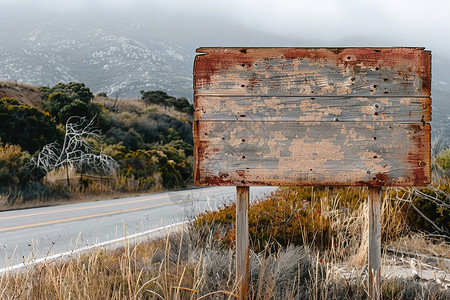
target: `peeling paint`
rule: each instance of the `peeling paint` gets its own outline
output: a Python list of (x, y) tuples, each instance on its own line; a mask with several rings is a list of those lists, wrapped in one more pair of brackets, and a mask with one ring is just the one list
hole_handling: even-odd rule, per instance
[(420, 48), (251, 48), (202, 48), (197, 51), (205, 54), (197, 56), (194, 65), (195, 111), (194, 132), (194, 182), (201, 185), (279, 185), (422, 186), (431, 181), (430, 156), (430, 131), (431, 109), (430, 86), (431, 82), (430, 53)]

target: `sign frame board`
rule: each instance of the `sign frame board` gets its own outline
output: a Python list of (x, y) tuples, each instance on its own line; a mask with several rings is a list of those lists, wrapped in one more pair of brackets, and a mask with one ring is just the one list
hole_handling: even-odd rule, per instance
[(213, 186), (291, 185), (320, 186), (426, 186), (431, 180), (431, 96), (431, 53), (421, 48), (200, 48), (194, 62), (194, 99), (195, 111), (193, 132), (195, 160), (194, 180), (196, 185)]
[(248, 219), (250, 185), (340, 186), (368, 186), (368, 291), (369, 299), (380, 299), (381, 243), (381, 188), (385, 186), (426, 186), (431, 180), (431, 52), (420, 48), (199, 48), (194, 64), (194, 181), (196, 185), (213, 186), (236, 186), (236, 275), (240, 299), (246, 299), (248, 294), (249, 272)]

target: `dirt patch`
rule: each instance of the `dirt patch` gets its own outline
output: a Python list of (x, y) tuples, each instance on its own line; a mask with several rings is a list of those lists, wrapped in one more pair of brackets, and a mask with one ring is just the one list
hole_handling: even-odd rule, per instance
[(13, 98), (21, 102), (35, 107), (42, 110), (43, 99), (42, 101), (42, 93), (39, 89), (39, 87), (20, 83), (16, 82), (2, 81), (4, 82), (0, 82), (0, 98)]

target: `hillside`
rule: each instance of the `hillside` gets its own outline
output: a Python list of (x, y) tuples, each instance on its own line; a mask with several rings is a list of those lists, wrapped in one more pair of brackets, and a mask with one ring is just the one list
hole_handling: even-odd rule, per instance
[[(93, 101), (108, 110), (114, 109), (115, 113), (126, 112), (137, 115), (142, 114), (146, 109), (150, 110), (154, 113), (164, 114), (174, 118), (181, 118), (192, 121), (192, 116), (186, 113), (182, 113), (171, 108), (153, 104), (151, 105), (146, 104), (138, 98), (129, 99), (123, 98), (118, 98), (118, 99), (107, 97), (95, 96)], [(18, 82), (4, 81), (0, 81), (0, 98), (13, 98), (25, 104), (28, 104), (41, 110), (43, 102), (42, 97), (42, 92), (40, 91), (38, 86), (35, 86)]]
[[(44, 200), (56, 198), (103, 193), (106, 187), (109, 192), (114, 193), (150, 191), (183, 187), (191, 183), (193, 166), (192, 105), (183, 97), (177, 98), (161, 91), (147, 92), (143, 98), (125, 99), (94, 96), (90, 89), (82, 83), (57, 84), (53, 87), (38, 87), (12, 82), (0, 82), (0, 203), (5, 200), (8, 205), (37, 198)], [(66, 167), (64, 174), (59, 171)], [(158, 99), (151, 96), (157, 94)]]
[(16, 82), (10, 82), (6, 81), (4, 82), (0, 82), (0, 98), (13, 98), (18, 100), (26, 104), (33, 106), (37, 108), (42, 109), (42, 94), (39, 90), (37, 86), (28, 85)]

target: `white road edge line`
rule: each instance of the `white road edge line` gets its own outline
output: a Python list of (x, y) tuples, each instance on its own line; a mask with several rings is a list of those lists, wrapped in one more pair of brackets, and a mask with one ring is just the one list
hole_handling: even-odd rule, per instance
[(0, 274), (10, 271), (14, 271), (30, 266), (48, 261), (64, 258), (64, 257), (83, 252), (88, 250), (105, 246), (120, 242), (127, 240), (133, 239), (141, 236), (158, 232), (163, 232), (166, 230), (186, 224), (189, 221), (181, 222), (157, 228), (143, 232), (138, 233), (124, 237), (99, 243), (93, 245), (87, 246), (73, 250), (48, 256), (28, 262), (26, 262), (10, 266), (0, 269)]

